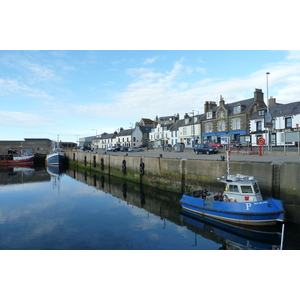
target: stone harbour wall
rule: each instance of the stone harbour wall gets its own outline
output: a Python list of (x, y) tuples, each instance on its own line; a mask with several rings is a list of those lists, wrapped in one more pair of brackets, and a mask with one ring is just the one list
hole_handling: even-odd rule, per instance
[[(146, 157), (126, 156), (85, 152), (67, 151), (66, 156), (71, 167), (81, 168), (95, 172), (98, 172), (162, 189), (181, 193), (198, 189), (217, 189), (221, 191), (224, 189), (224, 185), (215, 180), (227, 174), (227, 162), (224, 161), (187, 159), (180, 159), (157, 157)], [(262, 194), (283, 200), (287, 221), (300, 224), (300, 163), (284, 163), (258, 162), (230, 161), (230, 174), (241, 174), (254, 176), (259, 182)]]

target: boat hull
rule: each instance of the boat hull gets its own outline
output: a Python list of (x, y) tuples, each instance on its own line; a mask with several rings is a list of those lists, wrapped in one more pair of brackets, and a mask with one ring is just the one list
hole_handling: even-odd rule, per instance
[(18, 165), (33, 164), (34, 162), (34, 156), (23, 156), (21, 157), (15, 157), (11, 160), (7, 159), (4, 159), (0, 161), (0, 165)]
[(65, 163), (65, 156), (63, 154), (59, 153), (51, 153), (53, 154), (48, 154), (46, 157), (46, 164), (51, 165), (61, 165)]
[(199, 216), (203, 217), (203, 216), (219, 220), (225, 222), (248, 225), (274, 225), (278, 222), (284, 222), (284, 212), (281, 200), (270, 198), (266, 200), (254, 202), (227, 202), (211, 200), (193, 197), (185, 194), (181, 198), (180, 202), (184, 211), (188, 212), (195, 217)]

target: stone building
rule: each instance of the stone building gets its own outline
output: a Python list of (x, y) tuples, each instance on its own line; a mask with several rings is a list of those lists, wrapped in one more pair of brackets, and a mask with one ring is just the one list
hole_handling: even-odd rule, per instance
[(255, 89), (254, 96), (253, 98), (242, 100), (235, 102), (226, 104), (222, 96), (220, 96), (219, 106), (217, 106), (215, 102), (210, 101), (205, 103), (204, 110), (205, 117), (202, 121), (202, 139), (204, 143), (210, 141), (225, 144), (233, 141), (243, 143), (250, 142), (249, 122), (251, 117), (257, 110), (265, 108), (266, 106), (263, 99), (263, 94), (261, 89)]
[(3, 155), (18, 153), (21, 153), (22, 148), (24, 150), (23, 151), (29, 154), (48, 154), (51, 148), (52, 142), (50, 139), (44, 138), (25, 138), (24, 140), (14, 141), (0, 141), (0, 154)]

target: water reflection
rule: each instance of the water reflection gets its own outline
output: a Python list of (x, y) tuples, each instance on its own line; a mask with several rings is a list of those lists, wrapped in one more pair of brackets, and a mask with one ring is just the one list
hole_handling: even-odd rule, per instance
[[(117, 249), (121, 250), (126, 249), (136, 250), (149, 249), (215, 250), (222, 249), (269, 249), (280, 244), (280, 233), (275, 232), (274, 234), (230, 228), (207, 220), (196, 220), (181, 214), (180, 195), (108, 176), (70, 169), (54, 169), (49, 168), (29, 169), (10, 168), (0, 171), (0, 249), (104, 249), (108, 250)], [(285, 232), (284, 249), (299, 249), (300, 232), (298, 224), (291, 226), (287, 224)]]
[(49, 175), (44, 167), (40, 168), (36, 168), (32, 165), (27, 165), (29, 166), (22, 165), (24, 166), (11, 166), (3, 167), (3, 165), (0, 169), (0, 185), (21, 184), (36, 182), (50, 181), (50, 177)]
[(127, 202), (127, 205), (133, 205), (136, 207), (142, 208), (153, 214), (159, 216), (162, 220), (166, 219), (180, 226), (181, 226), (181, 214), (180, 216), (181, 205), (179, 204), (180, 194), (159, 190), (155, 188), (145, 186), (117, 178), (113, 178), (106, 175), (92, 174), (88, 175), (86, 172), (69, 169), (65, 171), (67, 175), (77, 180), (104, 192)]
[(224, 223), (207, 218), (201, 217), (195, 219), (189, 216), (182, 210), (183, 220), (188, 228), (195, 232), (197, 234), (215, 241), (223, 245), (218, 250), (279, 250), (281, 242), (281, 232), (278, 232), (278, 228), (276, 227), (269, 228), (269, 232), (266, 228), (256, 228), (255, 230), (243, 227), (241, 227)]

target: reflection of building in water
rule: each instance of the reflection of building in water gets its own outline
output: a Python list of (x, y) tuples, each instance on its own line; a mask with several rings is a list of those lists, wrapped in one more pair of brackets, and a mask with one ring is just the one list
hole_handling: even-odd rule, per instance
[(26, 166), (18, 167), (12, 167), (0, 168), (0, 185), (18, 184), (22, 184), (35, 182), (39, 182), (50, 181), (50, 176), (47, 172), (45, 168), (34, 168), (34, 166), (30, 166), (24, 167)]

